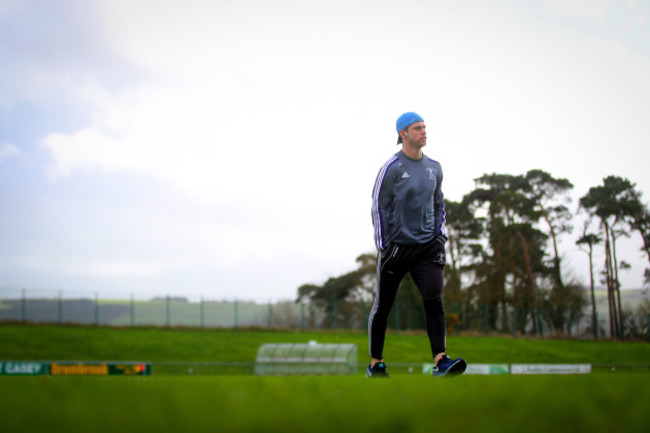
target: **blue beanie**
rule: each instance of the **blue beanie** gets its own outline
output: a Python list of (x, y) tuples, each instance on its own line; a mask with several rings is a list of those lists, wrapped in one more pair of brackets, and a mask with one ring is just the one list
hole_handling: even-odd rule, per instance
[(421, 121), (424, 121), (422, 117), (416, 113), (412, 112), (406, 112), (399, 117), (396, 122), (396, 128), (398, 135), (398, 144), (402, 142), (401, 136), (399, 135), (399, 131), (404, 130), (414, 123)]

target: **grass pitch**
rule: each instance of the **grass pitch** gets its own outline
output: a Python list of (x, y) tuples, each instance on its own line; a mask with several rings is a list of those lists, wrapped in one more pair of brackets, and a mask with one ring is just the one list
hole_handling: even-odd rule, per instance
[(0, 379), (0, 412), (4, 432), (44, 431), (53, 432), (181, 432), (429, 432), (433, 431), (490, 432), (605, 431), (646, 432), (650, 421), (647, 403), (650, 399), (649, 374), (619, 373), (582, 376), (464, 376), (452, 379), (441, 379), (420, 375), (402, 375), (387, 379), (370, 380), (360, 376), (334, 377), (297, 377), (217, 376), (187, 377), (7, 377)]
[[(26, 325), (0, 324), (0, 360), (107, 360), (167, 362), (253, 362), (259, 347), (265, 343), (306, 343), (312, 340), (322, 343), (353, 343), (358, 345), (359, 363), (367, 362), (368, 338), (366, 332), (314, 332), (259, 330), (241, 330), (182, 328), (119, 328), (84, 326)], [(462, 356), (471, 363), (564, 363), (629, 364), (650, 363), (650, 345), (646, 342), (627, 342), (541, 339), (450, 335), (446, 342), (451, 357)], [(432, 357), (425, 332), (411, 332), (391, 333), (387, 334), (384, 356), (387, 364), (430, 362)]]
[[(155, 362), (191, 362), (253, 362), (259, 344), (285, 342), (358, 343), (360, 363), (365, 362), (366, 334), (337, 332), (330, 333), (140, 328), (110, 328), (0, 325), (0, 360), (114, 360), (154, 362), (154, 376), (114, 377), (0, 376), (0, 431), (5, 432), (175, 432), (422, 432), (443, 431), (488, 433), (492, 432), (603, 431), (645, 432), (650, 424), (650, 374), (647, 369), (599, 369), (591, 375), (471, 376), (443, 379), (392, 369), (391, 363), (429, 362), (428, 345), (425, 334), (388, 334), (385, 355), (393, 378), (372, 380), (359, 375), (335, 377), (321, 376), (264, 377), (247, 375), (175, 376), (156, 374)], [(520, 339), (505, 337), (448, 337), (450, 354), (462, 356), (475, 363), (545, 363), (650, 364), (650, 343), (632, 343)]]

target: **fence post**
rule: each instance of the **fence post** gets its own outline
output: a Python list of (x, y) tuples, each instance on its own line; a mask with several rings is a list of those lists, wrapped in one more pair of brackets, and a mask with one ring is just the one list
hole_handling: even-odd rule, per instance
[(484, 324), (485, 334), (488, 334), (489, 332), (489, 313), (488, 306), (484, 304), (483, 308)]
[(58, 310), (58, 321), (59, 325), (62, 325), (63, 319), (63, 307), (62, 294), (62, 290), (59, 290)]
[(595, 320), (595, 324), (594, 322), (595, 330), (595, 335), (597, 341), (599, 338), (599, 327), (598, 312), (596, 311), (594, 312)]
[(25, 324), (26, 320), (26, 293), (24, 287), (22, 290), (21, 310), (21, 319), (23, 324)]
[(200, 327), (203, 328), (204, 328), (204, 301), (202, 296), (201, 295), (200, 302)]
[(131, 297), (131, 306), (130, 311), (131, 327), (134, 327), (135, 323), (135, 319), (134, 302), (134, 296), (132, 292)]
[(169, 327), (170, 327), (170, 297), (168, 294), (166, 297), (166, 326)]
[(99, 314), (98, 295), (96, 291), (95, 294), (95, 312), (95, 326), (99, 326)]
[(304, 309), (304, 301), (302, 301), (301, 304), (301, 323), (300, 327), (301, 331), (304, 331), (305, 326)]
[(235, 298), (234, 305), (234, 311), (235, 319), (234, 328), (237, 329), (238, 327), (238, 302), (237, 298)]

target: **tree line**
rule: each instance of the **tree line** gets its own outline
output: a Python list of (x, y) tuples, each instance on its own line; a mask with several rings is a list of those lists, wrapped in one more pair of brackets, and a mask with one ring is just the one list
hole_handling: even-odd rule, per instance
[[(455, 315), (448, 312), (448, 322), (462, 320), (466, 328), (478, 328), (484, 324), (495, 331), (540, 334), (545, 329), (560, 332), (569, 324), (581, 317), (586, 306), (591, 305), (591, 332), (598, 339), (599, 327), (596, 310), (595, 287), (597, 281), (606, 287), (609, 319), (609, 334), (614, 338), (623, 338), (624, 317), (621, 302), (619, 272), (631, 266), (617, 258), (617, 241), (624, 237), (640, 235), (642, 252), (647, 256), (649, 266), (644, 270), (645, 285), (650, 284), (650, 210), (642, 200), (642, 194), (630, 180), (614, 175), (604, 178), (602, 184), (589, 189), (572, 211), (570, 207), (573, 184), (567, 179), (554, 177), (545, 171), (536, 169), (520, 175), (502, 174), (485, 174), (475, 180), (475, 188), (458, 202), (445, 200), (448, 238), (444, 296), (447, 308), (454, 306)], [(373, 301), (376, 279), (376, 254), (367, 253), (358, 256), (356, 270), (328, 279), (323, 285), (305, 284), (298, 288), (297, 302), (308, 302), (315, 307), (324, 309), (341, 324), (357, 323), (363, 319), (359, 304)], [(589, 256), (589, 288), (568, 277), (558, 250), (559, 239), (574, 230), (573, 220), (576, 213), (585, 217), (576, 244)], [(420, 294), (408, 275), (399, 288), (397, 303), (421, 306)], [(403, 328), (423, 328), (423, 315), (416, 309), (405, 310), (398, 319)], [(594, 263), (594, 255), (599, 249), (604, 252), (604, 263)]]

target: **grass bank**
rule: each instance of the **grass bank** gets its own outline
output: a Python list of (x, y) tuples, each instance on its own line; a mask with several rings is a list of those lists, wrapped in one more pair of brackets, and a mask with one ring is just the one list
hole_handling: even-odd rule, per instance
[[(320, 343), (354, 343), (358, 345), (359, 362), (365, 362), (368, 342), (366, 334), (361, 332), (316, 332), (179, 328), (122, 328), (83, 326), (22, 325), (0, 324), (0, 359), (11, 360), (110, 360), (164, 362), (253, 362), (258, 348), (265, 343), (304, 343), (314, 340)], [(530, 339), (526, 338), (471, 336), (450, 336), (447, 341), (448, 351), (452, 356), (462, 356), (472, 363), (581, 363), (604, 364), (650, 364), (650, 343), (601, 341)], [(431, 358), (426, 335), (422, 333), (388, 333), (384, 355), (387, 363), (414, 363), (429, 362)]]

